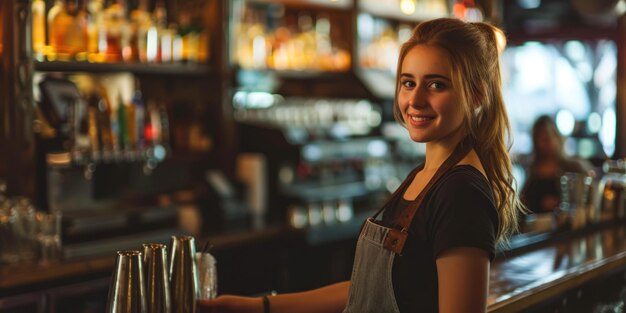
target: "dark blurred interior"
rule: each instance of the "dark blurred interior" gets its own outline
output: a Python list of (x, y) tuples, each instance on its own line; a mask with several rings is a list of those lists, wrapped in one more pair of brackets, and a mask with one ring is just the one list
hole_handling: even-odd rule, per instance
[[(539, 199), (522, 220), (520, 233), (498, 253), (503, 262), (494, 264), (490, 300), (490, 312), (583, 312), (623, 306), (625, 261), (623, 235), (626, 206), (624, 64), (626, 0), (50, 0), (1, 0), (0, 13), (0, 227), (0, 312), (103, 312), (116, 250), (136, 249), (149, 242), (169, 244), (172, 235), (193, 235), (200, 248), (209, 241), (218, 262), (219, 293), (254, 295), (271, 291), (292, 292), (349, 279), (356, 237), (364, 219), (375, 212), (411, 169), (424, 160), (424, 146), (412, 142), (393, 116), (396, 61), (400, 45), (420, 21), (443, 16), (494, 23), (505, 31), (507, 42), (501, 58), (504, 94), (511, 125), (511, 152), (519, 192), (532, 181), (543, 192), (530, 195)], [(543, 115), (554, 121), (559, 147), (558, 160), (583, 165), (558, 169), (553, 177), (536, 177), (532, 167), (538, 160), (532, 125)], [(58, 239), (60, 254), (44, 265), (36, 231), (16, 234), (15, 224), (32, 223), (52, 214), (63, 216)], [(534, 281), (541, 286), (558, 286), (559, 293), (521, 292)], [(571, 282), (572, 273), (587, 275), (585, 280)]]

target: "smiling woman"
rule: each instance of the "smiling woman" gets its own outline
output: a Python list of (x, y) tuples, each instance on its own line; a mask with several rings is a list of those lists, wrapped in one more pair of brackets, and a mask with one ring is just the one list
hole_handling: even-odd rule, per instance
[(351, 280), (307, 292), (260, 298), (224, 296), (200, 304), (203, 309), (224, 312), (334, 312), (339, 313), (398, 312), (486, 312), (490, 262), (494, 258), (497, 241), (503, 242), (515, 228), (520, 205), (513, 188), (513, 180), (506, 142), (509, 125), (501, 91), (496, 29), (489, 25), (445, 18), (423, 22), (414, 29), (411, 37), (402, 47), (399, 58), (394, 114), (398, 121), (406, 127), (413, 141), (426, 143), (426, 161), (416, 167), (377, 213), (365, 221), (357, 245)]

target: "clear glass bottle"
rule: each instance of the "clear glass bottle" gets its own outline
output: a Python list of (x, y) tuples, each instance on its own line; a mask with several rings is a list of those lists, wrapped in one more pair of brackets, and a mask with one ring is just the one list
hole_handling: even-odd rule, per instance
[(48, 26), (49, 42), (55, 53), (52, 59), (56, 58), (66, 61), (70, 60), (79, 54), (86, 51), (87, 39), (87, 14), (79, 4), (78, 0), (66, 0), (65, 2), (57, 1), (48, 14)]
[(39, 61), (42, 61), (44, 56), (46, 40), (45, 36), (46, 28), (45, 5), (45, 1), (41, 0), (34, 0), (32, 4), (32, 40), (34, 57)]
[(73, 23), (68, 34), (68, 39), (71, 50), (71, 55), (79, 61), (86, 61), (87, 57), (89, 37), (88, 28), (88, 19), (89, 13), (87, 9), (87, 0), (68, 0), (68, 13), (74, 16)]
[(152, 20), (147, 8), (148, 8), (146, 0), (139, 0), (136, 7), (132, 9), (129, 15), (130, 22), (129, 27), (130, 36), (129, 49), (124, 52), (124, 60), (127, 62), (139, 62), (142, 58), (142, 53), (145, 60), (146, 39), (147, 31), (152, 24)]
[(132, 98), (133, 116), (134, 123), (131, 123), (135, 126), (130, 129), (130, 131), (135, 134), (130, 138), (134, 138), (133, 146), (137, 150), (143, 150), (145, 147), (145, 108), (142, 94), (138, 83), (136, 83), (136, 89), (134, 93)]
[(62, 45), (64, 33), (64, 27), (62, 27), (61, 21), (63, 21), (65, 14), (65, 5), (64, 1), (60, 0), (56, 0), (51, 8), (48, 13), (47, 19), (48, 29), (48, 42), (50, 49), (47, 53), (47, 57), (52, 61), (56, 59), (57, 57), (56, 53), (59, 46)]
[(103, 24), (107, 31), (106, 34), (106, 62), (118, 62), (122, 61), (122, 56), (123, 42), (126, 30), (126, 12), (123, 0), (111, 0), (108, 7), (104, 10), (104, 19)]
[[(174, 34), (168, 28), (167, 8), (163, 0), (157, 0), (153, 13), (153, 20), (156, 27), (151, 30), (156, 32), (156, 42), (151, 45), (154, 49), (156, 53), (155, 61), (159, 63), (163, 62), (167, 63), (172, 61), (172, 43)], [(165, 50), (165, 56), (162, 54)]]
[(88, 58), (90, 62), (96, 62), (101, 63), (106, 61), (107, 42), (106, 39), (106, 28), (104, 25), (104, 14), (103, 10), (104, 6), (103, 0), (89, 0), (87, 7), (88, 11), (88, 25), (87, 23), (88, 40), (87, 49), (89, 54)]

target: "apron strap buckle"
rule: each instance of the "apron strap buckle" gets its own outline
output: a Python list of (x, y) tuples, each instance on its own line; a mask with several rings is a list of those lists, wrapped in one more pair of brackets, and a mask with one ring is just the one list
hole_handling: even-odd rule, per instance
[(402, 256), (402, 251), (406, 241), (408, 237), (408, 231), (405, 227), (400, 230), (393, 228), (391, 228), (388, 232), (386, 236), (383, 244), (384, 248), (397, 254)]

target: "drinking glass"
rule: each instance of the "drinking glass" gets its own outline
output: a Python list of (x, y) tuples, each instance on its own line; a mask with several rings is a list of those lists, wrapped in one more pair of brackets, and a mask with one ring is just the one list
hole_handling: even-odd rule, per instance
[(41, 212), (37, 212), (36, 216), (36, 220), (38, 227), (38, 234), (37, 236), (41, 250), (40, 257), (40, 262), (45, 264), (61, 260), (62, 256), (61, 233), (61, 226), (62, 214), (58, 211), (54, 211), (49, 213)]
[(3, 206), (3, 204), (0, 204), (0, 263), (13, 264), (19, 262), (20, 258), (19, 251), (20, 251), (19, 242), (15, 229), (17, 224), (15, 211), (11, 209), (10, 205)]
[(12, 208), (16, 220), (14, 230), (16, 233), (17, 242), (19, 249), (20, 261), (30, 262), (35, 261), (37, 254), (37, 247), (38, 243), (36, 225), (36, 210), (27, 197), (16, 197), (12, 199), (13, 204)]
[(199, 279), (199, 293), (198, 300), (214, 299), (217, 295), (217, 277), (216, 262), (214, 257), (210, 253), (196, 252), (196, 261), (198, 269)]

